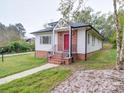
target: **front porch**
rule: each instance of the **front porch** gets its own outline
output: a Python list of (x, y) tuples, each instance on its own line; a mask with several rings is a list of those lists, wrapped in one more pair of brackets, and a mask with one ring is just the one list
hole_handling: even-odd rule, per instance
[[(69, 40), (69, 31), (65, 30), (66, 31), (56, 31), (55, 33), (57, 36), (57, 41), (55, 45), (54, 46), (54, 54), (53, 51), (49, 52), (48, 55), (48, 61), (49, 63), (60, 64), (70, 64), (76, 60), (80, 59), (79, 56), (79, 54), (77, 52), (77, 31), (79, 30), (70, 30), (72, 31), (71, 33), (71, 37), (70, 39), (72, 40)], [(71, 43), (71, 46), (68, 44)], [(72, 42), (69, 42), (70, 41)]]
[(48, 52), (48, 62), (58, 64), (69, 64), (73, 62), (78, 59), (83, 59), (83, 61), (86, 57), (85, 55), (81, 53), (80, 55), (77, 51), (78, 31), (79, 29), (72, 26), (71, 23), (68, 22), (62, 19), (62, 20), (59, 21), (54, 28), (53, 31), (52, 38), (53, 36), (52, 41), (52, 50), (49, 54)]
[[(64, 52), (69, 52), (69, 47), (70, 49), (69, 45), (69, 31), (60, 31), (62, 32), (57, 32), (57, 36), (58, 40), (56, 45), (54, 46), (56, 47), (55, 51)], [(73, 53), (77, 53), (77, 30), (73, 30), (72, 32), (71, 41), (70, 39), (71, 43), (71, 50), (70, 48), (71, 52)]]
[(71, 39), (73, 40), (71, 40), (72, 44), (71, 42), (72, 45), (70, 51), (71, 49), (71, 55), (69, 55), (69, 31), (59, 31), (54, 34), (57, 34), (57, 41), (54, 47), (54, 53), (50, 52), (52, 53), (48, 53), (48, 61), (49, 63), (60, 64), (69, 64), (73, 62), (74, 60), (72, 54), (78, 53), (77, 52), (77, 30), (73, 31)]

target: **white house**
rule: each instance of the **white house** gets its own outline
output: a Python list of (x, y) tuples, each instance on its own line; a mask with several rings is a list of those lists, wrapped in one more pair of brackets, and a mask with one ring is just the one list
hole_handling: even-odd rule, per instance
[(82, 23), (68, 23), (64, 20), (60, 19), (60, 20), (56, 22), (48, 23), (48, 27), (47, 27), (44, 29), (34, 32), (33, 33), (35, 36), (35, 47), (36, 57), (40, 57), (40, 58), (44, 57), (48, 57), (48, 62), (52, 63), (61, 64), (68, 64), (74, 61), (75, 60), (86, 60), (88, 55), (91, 53), (99, 50), (102, 49), (103, 45), (103, 38), (101, 34), (94, 28), (90, 25)]

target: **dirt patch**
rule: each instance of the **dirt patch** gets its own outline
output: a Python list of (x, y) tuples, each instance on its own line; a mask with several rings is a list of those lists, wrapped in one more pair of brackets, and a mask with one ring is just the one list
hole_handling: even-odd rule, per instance
[(77, 71), (68, 79), (63, 82), (58, 86), (51, 91), (51, 93), (124, 93), (124, 69), (123, 71), (107, 70), (88, 70), (86, 71)]

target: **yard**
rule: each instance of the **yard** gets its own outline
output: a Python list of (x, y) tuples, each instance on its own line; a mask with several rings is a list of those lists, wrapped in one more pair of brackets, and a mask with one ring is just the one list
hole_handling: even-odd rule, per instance
[(34, 53), (29, 53), (31, 54), (19, 55), (7, 57), (4, 58), (4, 62), (1, 61), (1, 56), (0, 59), (0, 78), (3, 77), (7, 76), (8, 75), (23, 71), (31, 68), (39, 66), (47, 61), (46, 60), (46, 59), (35, 58), (34, 55)]
[(48, 92), (49, 93), (49, 91), (62, 81), (67, 77), (69, 76), (70, 72), (69, 70), (56, 68), (54, 69), (52, 69), (46, 70), (42, 72), (37, 73), (33, 75), (29, 76), (25, 78), (16, 80), (7, 84), (3, 85), (0, 86), (0, 93), (44, 93)]
[(97, 52), (90, 56), (88, 60), (85, 62), (86, 61), (82, 62), (82, 60), (80, 63), (80, 61), (71, 65), (67, 66), (72, 70), (78, 70), (76, 69), (81, 70), (79, 69), (84, 70), (89, 70), (93, 69), (98, 70), (109, 69), (113, 69), (115, 65), (116, 55), (116, 50), (114, 49), (104, 49), (106, 50), (102, 50), (98, 52)]
[(52, 89), (61, 82), (69, 77), (74, 71), (79, 70), (80, 70), (99, 69), (112, 69), (114, 67), (116, 56), (116, 51), (113, 49), (107, 49), (105, 50), (101, 50), (101, 51), (96, 53), (90, 57), (90, 59), (86, 62), (76, 62), (70, 65), (66, 66), (61, 66), (53, 69), (49, 69), (29, 76), (24, 78), (13, 81), (7, 84), (1, 85), (0, 88), (0, 92), (3, 93), (34, 93), (49, 93), (51, 89)]

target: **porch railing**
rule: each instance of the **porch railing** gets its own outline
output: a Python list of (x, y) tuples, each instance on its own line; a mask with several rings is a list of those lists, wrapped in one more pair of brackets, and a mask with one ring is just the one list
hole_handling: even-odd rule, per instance
[[(62, 46), (59, 46), (57, 44), (56, 48), (57, 46), (59, 47), (55, 49), (57, 50), (55, 51), (65, 51), (66, 52), (70, 50), (64, 50), (64, 45), (62, 43)], [(72, 52), (77, 52), (77, 45), (73, 44), (72, 45)]]
[[(48, 57), (53, 56), (53, 48), (56, 55), (56, 53), (60, 53), (63, 58), (68, 57), (69, 57), (69, 51), (68, 50), (64, 50), (64, 47), (59, 48), (58, 45), (56, 45), (51, 49), (50, 50), (48, 53)], [(77, 51), (77, 46), (73, 44), (72, 45), (72, 53), (78, 52)]]

